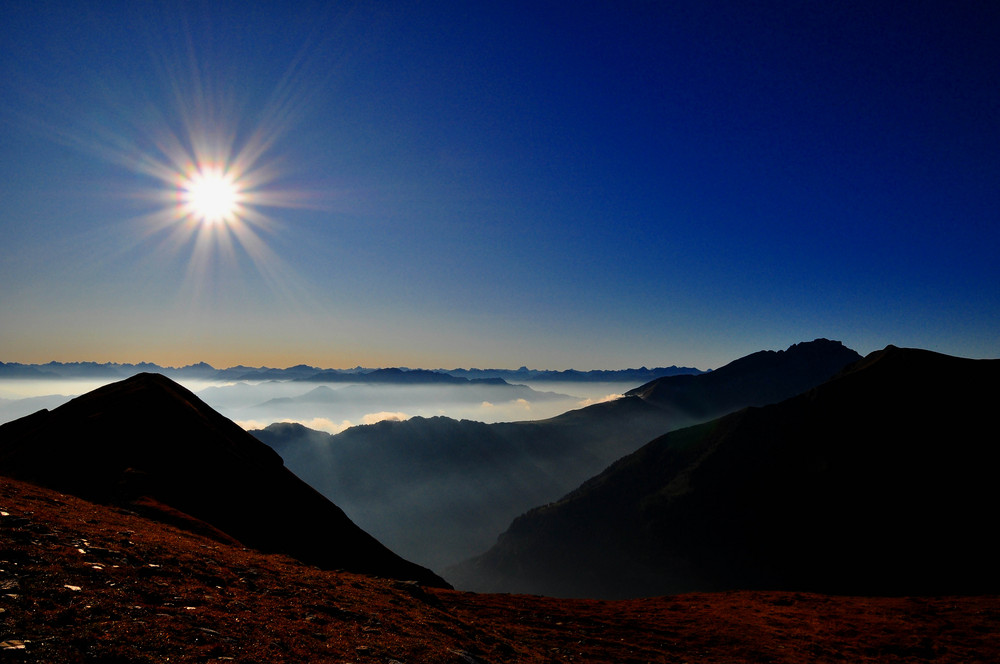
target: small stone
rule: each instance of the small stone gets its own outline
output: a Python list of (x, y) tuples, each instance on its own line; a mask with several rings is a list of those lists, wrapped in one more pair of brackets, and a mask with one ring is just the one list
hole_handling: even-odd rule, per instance
[(467, 651), (463, 650), (450, 650), (452, 654), (456, 655), (459, 660), (466, 664), (486, 664), (482, 659)]

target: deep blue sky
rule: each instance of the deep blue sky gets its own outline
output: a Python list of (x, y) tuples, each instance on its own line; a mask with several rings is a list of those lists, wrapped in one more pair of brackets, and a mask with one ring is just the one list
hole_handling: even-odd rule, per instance
[[(1000, 6), (992, 2), (700, 2), (528, 3), (252, 3), (6, 3), (0, 11), (0, 361), (60, 360), (336, 366), (373, 365), (615, 368), (675, 363), (710, 368), (752, 351), (828, 336), (866, 353), (890, 343), (974, 357), (1000, 357)], [(255, 179), (249, 218), (211, 234), (178, 215), (170, 160), (242, 152)]]

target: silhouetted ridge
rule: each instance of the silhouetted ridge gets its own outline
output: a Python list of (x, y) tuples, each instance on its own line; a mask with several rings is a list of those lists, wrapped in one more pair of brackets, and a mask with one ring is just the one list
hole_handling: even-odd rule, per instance
[(819, 340), (795, 345), (784, 351), (756, 353), (709, 374), (675, 376), (648, 383), (650, 398), (636, 394), (576, 409), (545, 420), (488, 424), (442, 418), (419, 418), (351, 428), (334, 436), (297, 426), (274, 425), (252, 433), (280, 451), (289, 467), (348, 511), (365, 529), (408, 558), (439, 570), (488, 549), (516, 516), (533, 507), (559, 499), (616, 460), (666, 432), (715, 418), (747, 405), (761, 405), (785, 399), (822, 382), (861, 356), (837, 342)]
[(42, 411), (0, 427), (0, 472), (100, 502), (155, 508), (159, 504), (201, 520), (245, 544), (263, 551), (284, 553), (315, 565), (444, 585), (448, 585), (433, 573), (398, 557), (350, 521), (343, 511), (286, 469), (277, 453), (216, 412), (188, 390), (161, 375), (144, 373), (83, 395), (51, 411)]
[(772, 406), (745, 409), (706, 423), (666, 434), (621, 460), (556, 503), (535, 509), (516, 520), (491, 551), (447, 573), (460, 588), (562, 595), (617, 597), (728, 589), (801, 590), (840, 594), (988, 594), (1000, 592), (999, 547), (991, 528), (1000, 505), (1000, 485), (996, 481), (1000, 447), (985, 433), (993, 430), (1000, 385), (1000, 360), (973, 360), (890, 346), (857, 362), (821, 386)]
[(669, 376), (652, 381), (626, 393), (629, 396), (639, 396), (651, 403), (708, 419), (748, 406), (761, 406), (791, 397), (819, 384), (835, 375), (846, 366), (861, 359), (860, 355), (837, 341), (817, 339), (813, 341), (795, 344), (782, 351), (759, 351), (735, 360), (712, 372), (699, 375)]

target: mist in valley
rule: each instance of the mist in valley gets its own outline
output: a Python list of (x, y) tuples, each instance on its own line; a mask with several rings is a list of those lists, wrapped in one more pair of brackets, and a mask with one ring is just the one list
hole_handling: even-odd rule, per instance
[(239, 385), (212, 387), (198, 393), (205, 401), (248, 430), (262, 428), (274, 422), (295, 422), (326, 433), (339, 433), (353, 426), (369, 424), (384, 420), (405, 420), (415, 416), (426, 417), (442, 416), (488, 423), (546, 419), (567, 411), (619, 396), (634, 385), (626, 383), (577, 384), (517, 384), (422, 385), (297, 383), (261, 384), (248, 388)]
[(357, 524), (402, 556), (438, 572), (490, 548), (514, 518), (535, 506), (555, 501), (619, 458), (684, 420), (632, 396), (609, 404), (598, 404), (541, 420), (487, 423), (441, 416), (414, 416), (404, 421), (383, 421), (367, 426), (356, 426), (332, 435), (293, 423), (277, 423), (251, 433), (280, 453), (288, 468), (340, 506)]
[[(545, 419), (573, 409), (615, 398), (636, 385), (623, 382), (563, 382), (541, 381), (534, 383), (496, 385), (474, 383), (442, 386), (313, 382), (284, 380), (262, 381), (217, 381), (176, 377), (176, 381), (195, 393), (210, 406), (248, 430), (263, 428), (274, 422), (295, 422), (326, 433), (338, 433), (352, 426), (370, 424), (384, 420), (404, 420), (414, 416), (443, 416), (489, 423)], [(99, 379), (0, 379), (0, 424), (42, 410), (55, 408), (74, 397), (115, 381), (118, 377)]]
[[(488, 549), (513, 518), (533, 506), (556, 499), (624, 453), (632, 450), (661, 428), (659, 421), (649, 429), (632, 423), (618, 431), (603, 424), (584, 432), (578, 425), (552, 421), (562, 414), (616, 399), (636, 384), (623, 382), (545, 381), (513, 385), (497, 379), (435, 385), (376, 384), (290, 380), (218, 381), (176, 377), (177, 381), (197, 394), (208, 405), (277, 449), (287, 467), (344, 509), (356, 523), (405, 557), (438, 570)], [(0, 421), (10, 421), (45, 408), (52, 410), (73, 397), (118, 379), (0, 380)]]

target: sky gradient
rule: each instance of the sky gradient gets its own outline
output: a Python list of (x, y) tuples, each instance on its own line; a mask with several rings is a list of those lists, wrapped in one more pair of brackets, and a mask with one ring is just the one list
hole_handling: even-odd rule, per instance
[[(230, 365), (597, 368), (679, 365), (713, 368), (744, 354), (827, 336), (866, 354), (891, 343), (971, 357), (1000, 357), (1000, 6), (989, 2), (813, 2), (425, 3), (136, 3), (6, 3), (0, 11), (0, 361), (103, 361)], [(242, 185), (243, 211), (236, 223), (208, 226), (186, 216), (178, 200), (186, 172), (206, 163), (229, 169)]]

